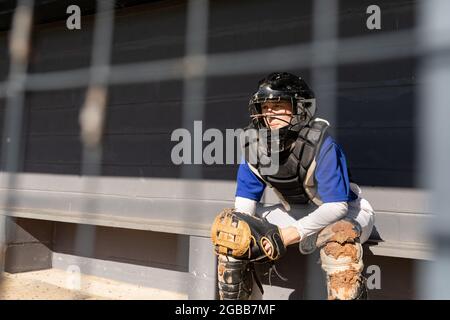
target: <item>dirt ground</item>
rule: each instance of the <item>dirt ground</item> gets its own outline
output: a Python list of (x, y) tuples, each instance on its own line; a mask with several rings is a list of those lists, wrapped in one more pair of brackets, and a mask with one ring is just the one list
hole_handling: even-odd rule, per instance
[(158, 300), (162, 299), (169, 300), (184, 300), (188, 297), (183, 294), (151, 288), (139, 286), (98, 277), (86, 275), (76, 276), (69, 274), (65, 271), (56, 269), (50, 269), (41, 271), (27, 272), (14, 274), (4, 273), (0, 285), (0, 300)]

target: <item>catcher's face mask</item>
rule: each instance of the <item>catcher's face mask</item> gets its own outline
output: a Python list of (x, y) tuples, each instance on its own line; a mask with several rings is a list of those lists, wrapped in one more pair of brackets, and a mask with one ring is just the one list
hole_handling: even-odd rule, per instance
[(265, 122), (266, 127), (273, 129), (278, 129), (285, 126), (289, 125), (291, 121), (292, 117), (292, 105), (290, 101), (286, 101), (282, 100), (283, 101), (268, 101), (261, 104), (261, 115)]
[(255, 93), (249, 104), (250, 116), (255, 128), (266, 130), (267, 142), (266, 144), (269, 149), (275, 146), (277, 151), (281, 152), (289, 148), (297, 137), (299, 131), (309, 122), (312, 117), (304, 107), (302, 98), (298, 100), (287, 96), (280, 96), (276, 97), (269, 95), (271, 97), (259, 97)]

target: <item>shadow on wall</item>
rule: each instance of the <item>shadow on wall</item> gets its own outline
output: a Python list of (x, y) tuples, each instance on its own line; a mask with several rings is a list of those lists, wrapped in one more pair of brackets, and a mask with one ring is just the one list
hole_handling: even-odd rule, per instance
[[(41, 220), (8, 217), (7, 221), (6, 254), (6, 271), (13, 273), (52, 268), (52, 253), (58, 253), (87, 258), (126, 263), (134, 265), (156, 268), (173, 271), (188, 272), (189, 258), (189, 241), (188, 236), (165, 233), (136, 230), (57, 222)], [(90, 243), (78, 241), (87, 237), (92, 233), (96, 234)]]
[[(136, 265), (175, 271), (188, 272), (189, 252), (189, 240), (187, 236), (165, 233), (153, 232), (120, 228), (115, 228), (87, 225), (80, 225), (68, 223), (55, 223), (55, 230), (53, 240), (53, 251), (55, 252), (89, 258), (126, 263)], [(95, 241), (80, 246), (76, 239), (83, 238), (84, 233), (90, 233), (89, 229), (93, 229), (95, 233)]]

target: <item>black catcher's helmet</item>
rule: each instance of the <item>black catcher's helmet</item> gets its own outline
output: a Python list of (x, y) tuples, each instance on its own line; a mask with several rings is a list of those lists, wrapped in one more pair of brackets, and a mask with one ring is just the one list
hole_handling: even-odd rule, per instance
[(286, 72), (276, 72), (271, 74), (259, 81), (258, 88), (250, 100), (249, 105), (250, 116), (254, 127), (258, 129), (266, 128), (266, 115), (262, 114), (261, 104), (270, 101), (289, 101), (292, 106), (293, 115), (290, 121), (286, 126), (279, 129), (280, 147), (282, 152), (288, 145), (291, 140), (295, 140), (300, 130), (309, 123), (316, 113), (316, 101), (313, 92), (302, 78)]
[[(249, 103), (249, 107), (250, 115), (256, 128), (266, 127), (266, 123), (261, 111), (261, 104), (268, 101), (280, 101), (282, 100), (291, 102), (295, 121), (291, 121), (291, 125), (300, 125), (301, 128), (306, 124), (314, 117), (316, 110), (316, 102), (313, 92), (302, 78), (286, 72), (277, 72), (269, 74), (265, 79), (259, 80), (258, 89), (253, 95)], [(294, 128), (291, 129), (298, 131)]]

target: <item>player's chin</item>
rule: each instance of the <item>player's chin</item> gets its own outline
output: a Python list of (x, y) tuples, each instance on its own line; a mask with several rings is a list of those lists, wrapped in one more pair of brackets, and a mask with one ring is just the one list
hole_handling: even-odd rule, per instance
[(281, 125), (283, 124), (279, 123), (271, 122), (269, 126), (270, 126), (270, 129), (275, 130), (273, 129), (277, 129), (283, 126)]
[(283, 123), (279, 123), (281, 124), (274, 124), (270, 126), (271, 130), (276, 130), (281, 128), (285, 126), (287, 124)]

